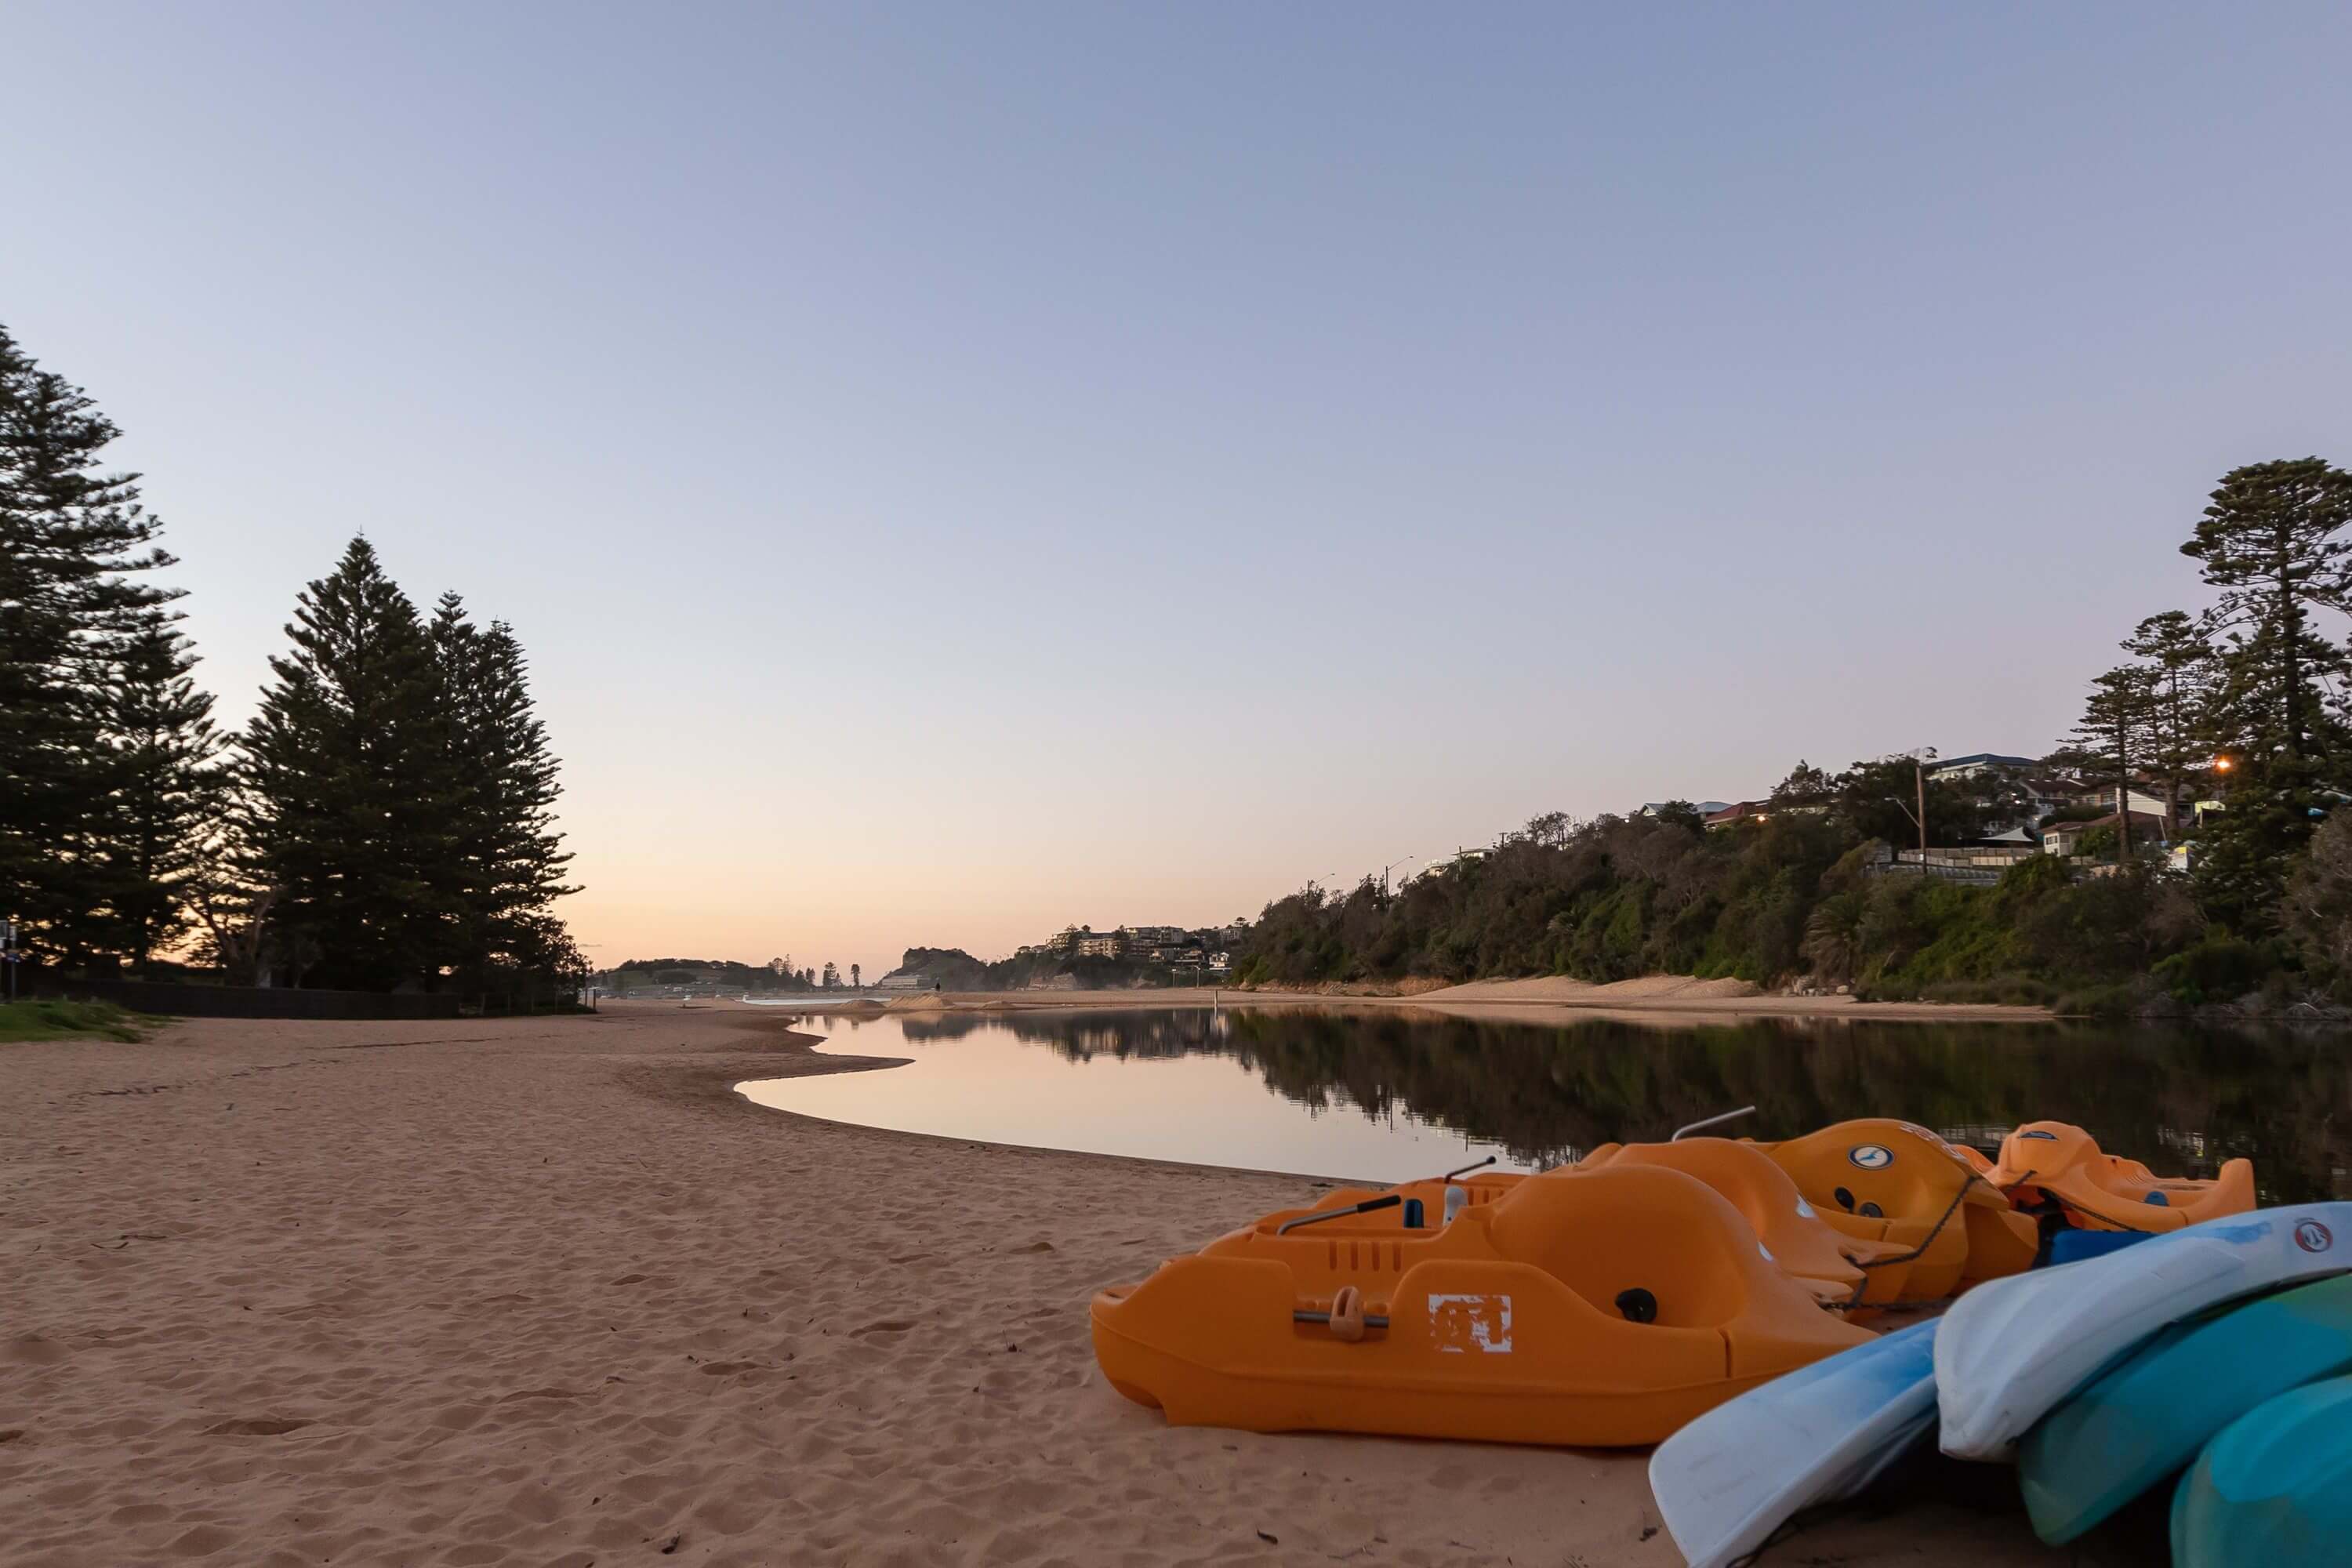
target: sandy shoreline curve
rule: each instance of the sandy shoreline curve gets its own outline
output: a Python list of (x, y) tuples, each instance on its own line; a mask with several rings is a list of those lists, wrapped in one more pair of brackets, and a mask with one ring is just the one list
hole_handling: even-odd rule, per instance
[(1567, 1022), (1595, 1016), (1679, 1026), (1697, 1023), (1775, 1018), (1885, 1022), (2056, 1022), (2056, 1014), (2041, 1005), (1862, 1001), (1849, 995), (1793, 996), (1763, 993), (1744, 982), (1659, 975), (1602, 984), (1559, 977), (1479, 981), (1394, 994), (1345, 989), (1282, 991), (1198, 986), (1114, 990), (924, 993), (888, 1003), (813, 994), (753, 1005), (781, 1013), (866, 1012), (879, 1014), (950, 1010), (1118, 1009), (1218, 1005), (1267, 1007), (1363, 1007), (1422, 1009), (1456, 1016), (1488, 1016), (1534, 1022)]
[[(828, 1123), (753, 1105), (732, 1090), (743, 1079), (858, 1069), (764, 1009), (621, 1004), (594, 1018), (379, 1024), (191, 1020), (141, 1041), (0, 1045), (0, 1563), (55, 1568), (188, 1561), (241, 1564), (1117, 1563), (1675, 1564), (1643, 1479), (1643, 1456), (1172, 1427), (1103, 1386), (1087, 1341), (1088, 1295), (1312, 1189), (1310, 1180), (972, 1143)], [(1785, 1560), (1949, 1566), (2053, 1562), (2014, 1512), (1933, 1503), (1884, 1519), (1830, 1521), (1784, 1548)]]

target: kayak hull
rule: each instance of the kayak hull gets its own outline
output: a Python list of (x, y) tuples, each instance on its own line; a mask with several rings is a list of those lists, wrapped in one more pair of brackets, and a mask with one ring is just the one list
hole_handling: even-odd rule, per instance
[(1956, 1458), (2007, 1460), (2028, 1429), (2124, 1353), (2157, 1331), (2225, 1302), (2352, 1268), (2352, 1202), (2278, 1207), (2220, 1219), (2152, 1237), (2109, 1256), (1988, 1282), (1959, 1298), (1946, 1316), (1935, 1350), (1941, 1446)]
[(2036, 1531), (2052, 1545), (2069, 1542), (2189, 1464), (2210, 1439), (2235, 1420), (2278, 1395), (2314, 1382), (2352, 1372), (2352, 1275), (2340, 1275), (2265, 1296), (2206, 1319), (2168, 1328), (2049, 1414), (2028, 1435), (2018, 1450), (2021, 1489)]
[(2281, 1395), (2241, 1417), (2214, 1438), (2177, 1488), (2170, 1524), (2175, 1568), (2339, 1568), (2352, 1551), (2352, 1377), (2338, 1377)]
[(1725, 1568), (1759, 1549), (1784, 1522), (1801, 1510), (1856, 1495), (1903, 1455), (1927, 1439), (1936, 1420), (1933, 1347), (1938, 1321), (1931, 1319), (1801, 1368), (1701, 1415), (1658, 1446), (1648, 1470), (1663, 1521), (1691, 1568)]

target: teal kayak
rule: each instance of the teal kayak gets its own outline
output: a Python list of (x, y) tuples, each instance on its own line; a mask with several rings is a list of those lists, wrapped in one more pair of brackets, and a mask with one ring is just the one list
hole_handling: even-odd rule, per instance
[(2352, 1377), (2337, 1377), (2283, 1394), (2238, 1419), (2213, 1439), (2182, 1479), (2175, 1495), (2170, 1527), (2175, 1568), (2338, 1568), (2352, 1558)]
[[(2217, 1310), (2164, 1330), (2052, 1411), (2025, 1437), (2017, 1455), (2021, 1486), (2034, 1529), (2050, 1544), (2068, 1543), (2189, 1464), (2217, 1433), (2260, 1405), (2317, 1380), (2352, 1372), (2352, 1275), (2339, 1275)], [(2346, 1542), (2337, 1562), (2352, 1562), (2352, 1541)]]

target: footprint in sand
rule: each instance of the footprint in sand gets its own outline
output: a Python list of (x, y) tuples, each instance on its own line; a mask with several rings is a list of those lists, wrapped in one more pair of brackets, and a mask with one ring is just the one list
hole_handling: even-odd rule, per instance
[(279, 1418), (257, 1417), (226, 1420), (205, 1429), (205, 1435), (270, 1436), (283, 1435), (314, 1423), (309, 1418)]

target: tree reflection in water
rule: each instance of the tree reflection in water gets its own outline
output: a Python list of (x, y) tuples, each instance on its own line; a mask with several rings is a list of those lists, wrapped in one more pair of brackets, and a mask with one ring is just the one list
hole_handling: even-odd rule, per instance
[(2020, 1121), (2051, 1118), (2085, 1126), (2106, 1151), (2142, 1160), (2162, 1173), (2208, 1175), (2227, 1157), (2251, 1156), (2266, 1203), (2352, 1196), (2344, 1131), (2352, 1115), (2352, 1051), (2341, 1033), (2041, 1025), (1878, 1024), (1831, 1019), (1760, 1019), (1680, 1028), (1601, 1018), (1559, 1026), (1445, 1017), (1385, 1009), (1245, 1008), (906, 1016), (900, 1024), (908, 1040), (955, 1038), (976, 1029), (1001, 1029), (1075, 1059), (1216, 1054), (1239, 1059), (1286, 1098), (1318, 1109), (1355, 1109), (1370, 1117), (1407, 1116), (1505, 1146), (1528, 1163), (1559, 1163), (1602, 1142), (1663, 1140), (1676, 1127), (1747, 1104), (1759, 1109), (1727, 1131), (1760, 1138), (1788, 1138), (1849, 1117), (1897, 1116), (1985, 1148)]

